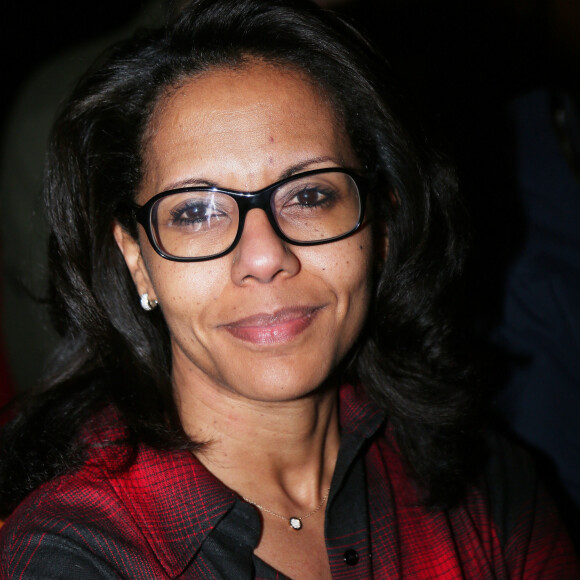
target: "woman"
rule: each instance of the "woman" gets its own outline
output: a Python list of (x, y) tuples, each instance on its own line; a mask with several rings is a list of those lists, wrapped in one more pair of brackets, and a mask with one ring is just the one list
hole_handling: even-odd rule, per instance
[[(7, 520), (2, 530), (3, 572), (8, 577), (159, 578), (506, 577), (575, 570), (569, 543), (526, 462), (490, 438), (493, 456), (483, 470), (475, 418), (478, 395), (464, 365), (458, 362), (445, 312), (463, 259), (463, 236), (456, 227), (461, 214), (451, 171), (426, 147), (424, 138), (408, 116), (379, 58), (348, 25), (308, 4), (259, 0), (201, 0), (190, 4), (162, 31), (145, 33), (113, 49), (79, 84), (57, 121), (50, 151), (46, 195), (50, 222), (53, 304), (63, 339), (42, 391), (19, 409), (3, 435), (1, 503)], [(508, 497), (505, 472), (515, 460), (520, 468), (516, 498)]]

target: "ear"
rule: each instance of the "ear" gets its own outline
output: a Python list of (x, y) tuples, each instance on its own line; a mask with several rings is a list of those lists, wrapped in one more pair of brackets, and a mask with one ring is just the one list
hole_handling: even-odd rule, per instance
[(375, 226), (375, 242), (377, 265), (378, 270), (381, 270), (388, 257), (389, 249), (389, 244), (388, 227), (385, 220), (379, 220)]
[[(376, 265), (377, 273), (381, 271), (389, 255), (389, 229), (386, 219), (376, 219), (373, 223), (374, 246), (376, 254)], [(388, 193), (388, 199), (394, 211), (396, 211), (400, 204), (399, 192), (395, 189), (391, 189)]]
[[(377, 227), (376, 236), (376, 245), (380, 267), (384, 264), (388, 257), (389, 251), (389, 233), (386, 221), (381, 221)], [(394, 210), (396, 211), (401, 205), (399, 192), (395, 189), (389, 190), (389, 199)]]
[(113, 227), (113, 232), (115, 240), (124, 258), (139, 295), (147, 293), (150, 300), (157, 300), (150, 278), (149, 273), (146, 267), (141, 253), (141, 249), (138, 242), (122, 225), (115, 221)]

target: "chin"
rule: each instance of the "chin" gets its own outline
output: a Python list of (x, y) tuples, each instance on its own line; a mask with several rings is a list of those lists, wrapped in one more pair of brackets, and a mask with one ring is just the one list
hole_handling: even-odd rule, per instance
[(286, 368), (262, 373), (255, 373), (246, 376), (260, 377), (256, 380), (253, 380), (244, 385), (239, 383), (234, 390), (243, 397), (257, 401), (266, 402), (286, 402), (301, 399), (315, 394), (327, 385), (327, 375), (318, 373), (308, 376), (291, 371), (295, 370)]

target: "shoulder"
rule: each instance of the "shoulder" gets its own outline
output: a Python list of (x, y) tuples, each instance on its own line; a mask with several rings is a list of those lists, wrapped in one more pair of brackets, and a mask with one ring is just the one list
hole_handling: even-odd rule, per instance
[(108, 563), (117, 548), (115, 538), (124, 535), (123, 522), (127, 523), (127, 512), (104, 479), (93, 472), (93, 477), (84, 469), (77, 473), (56, 479), (42, 486), (30, 494), (9, 517), (0, 531), (0, 577), (5, 578), (67, 577), (79, 577), (79, 573), (84, 578), (113, 578), (118, 576)]
[(445, 565), (455, 562), (458, 568), (487, 570), (499, 578), (580, 578), (580, 568), (567, 532), (552, 501), (537, 475), (534, 463), (526, 452), (493, 432), (486, 435), (488, 454), (481, 457), (481, 469), (479, 478), (468, 490), (463, 500), (455, 506), (446, 510), (422, 506), (419, 494), (413, 484), (391, 432), (387, 429), (385, 433), (377, 438), (367, 453), (367, 481), (371, 510), (379, 510), (379, 514), (371, 514), (371, 518), (380, 522), (391, 520), (396, 523), (404, 564), (411, 567), (419, 561), (424, 563), (426, 554), (431, 554), (433, 561), (445, 554)]
[(497, 529), (503, 544), (515, 532), (522, 514), (530, 513), (538, 499), (547, 502), (548, 500), (538, 477), (535, 465), (529, 454), (522, 449), (495, 432), (491, 432), (486, 435), (486, 440), (488, 453), (478, 488), (485, 497), (490, 507)]
[(82, 437), (88, 448), (86, 460), (81, 468), (46, 483), (30, 494), (9, 517), (0, 532), (0, 578), (68, 577), (97, 578), (152, 578), (179, 575), (194, 557), (207, 535), (235, 502), (234, 494), (225, 488), (188, 451), (172, 450), (158, 450), (141, 444), (135, 449), (125, 443), (123, 424), (116, 415), (104, 413), (88, 425)]
[(128, 504), (129, 496), (121, 490), (120, 481), (132, 479), (124, 466), (129, 466), (130, 450), (123, 442), (124, 426), (114, 412), (108, 410), (96, 417), (84, 428), (81, 438), (87, 450), (85, 460), (81, 467), (45, 483), (28, 495), (7, 519), (0, 532), (0, 578), (70, 577), (97, 578), (118, 578), (127, 554), (139, 550), (147, 551), (146, 541), (132, 523), (131, 511)]
[(572, 544), (565, 526), (555, 504), (538, 475), (535, 463), (528, 452), (496, 433), (489, 433), (487, 439), (489, 453), (479, 488), (488, 505), (491, 517), (505, 555), (527, 577), (534, 577), (548, 574), (545, 570), (550, 570), (553, 577), (571, 577), (569, 570), (574, 569), (580, 577), (579, 561), (574, 557)]
[[(93, 578), (118, 578), (121, 570), (128, 577), (148, 577), (134, 574), (134, 566), (146, 567), (151, 549), (145, 536), (134, 521), (131, 488), (139, 483), (139, 475), (134, 472), (136, 468), (147, 471), (152, 469), (157, 454), (147, 449), (134, 455), (131, 447), (124, 443), (126, 436), (124, 424), (112, 409), (108, 409), (93, 418), (84, 428), (80, 438), (86, 450), (85, 460), (81, 467), (45, 483), (28, 495), (11, 514), (0, 531), (0, 578), (72, 577)], [(149, 577), (155, 577), (152, 569)]]
[(487, 457), (482, 458), (483, 468), (479, 479), (469, 492), (462, 504), (455, 508), (452, 517), (474, 523), (479, 530), (486, 529), (487, 537), (497, 545), (494, 556), (511, 577), (534, 578), (567, 578), (580, 577), (580, 566), (567, 530), (555, 504), (538, 475), (535, 463), (528, 452), (496, 432), (492, 431), (485, 434)]

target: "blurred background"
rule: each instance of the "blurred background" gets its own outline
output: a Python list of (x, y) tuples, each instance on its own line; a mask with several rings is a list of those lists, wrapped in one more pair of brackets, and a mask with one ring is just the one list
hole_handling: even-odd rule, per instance
[(1, 44), (4, 64), (3, 69), (3, 89), (0, 95), (0, 109), (4, 121), (8, 109), (22, 84), (36, 68), (67, 48), (83, 43), (102, 34), (107, 33), (126, 24), (143, 5), (143, 0), (122, 0), (124, 1), (101, 0), (97, 2), (58, 0), (49, 3), (36, 0), (32, 2), (18, 2), (12, 3), (9, 16), (5, 14), (2, 27)]
[[(428, 100), (436, 102), (444, 95), (476, 89), (486, 75), (486, 82), (513, 89), (541, 79), (555, 80), (566, 76), (580, 58), (580, 8), (575, 0), (496, 0), (464, 2), (457, 0), (322, 0), (318, 3), (352, 14), (384, 46), (393, 66), (404, 68), (409, 78), (420, 88), (436, 88)], [(29, 3), (13, 3), (9, 17), (5, 17), (1, 39), (2, 53), (5, 57), (3, 90), (0, 97), (4, 114), (21, 84), (36, 67), (68, 48), (112, 32), (127, 24), (148, 4), (157, 4), (161, 14), (164, 0), (136, 0), (87, 2), (64, 0), (48, 3), (37, 1)]]

